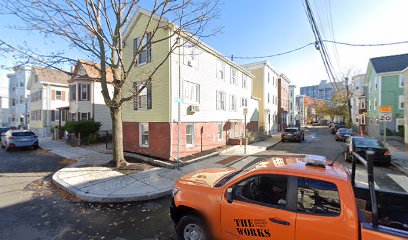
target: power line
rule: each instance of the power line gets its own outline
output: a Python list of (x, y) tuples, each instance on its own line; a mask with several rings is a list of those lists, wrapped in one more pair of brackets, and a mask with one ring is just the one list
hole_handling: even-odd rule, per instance
[(233, 58), (242, 59), (251, 59), (268, 58), (283, 55), (291, 53), (302, 49), (314, 44), (316, 43), (312, 42), (305, 45), (292, 50), (280, 53), (274, 54), (263, 56), (255, 56), (251, 57), (237, 56), (239, 57), (233, 56)]

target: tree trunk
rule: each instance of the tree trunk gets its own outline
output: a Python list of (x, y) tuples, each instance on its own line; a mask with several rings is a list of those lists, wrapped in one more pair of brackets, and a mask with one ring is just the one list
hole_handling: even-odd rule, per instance
[(127, 164), (126, 160), (124, 159), (123, 146), (123, 133), (122, 124), (121, 107), (117, 107), (119, 108), (111, 108), (112, 123), (113, 137), (113, 161), (117, 168), (118, 167), (126, 166)]

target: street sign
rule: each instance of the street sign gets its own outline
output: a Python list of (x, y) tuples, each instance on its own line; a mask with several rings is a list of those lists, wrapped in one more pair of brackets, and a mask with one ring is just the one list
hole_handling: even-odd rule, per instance
[(391, 122), (392, 120), (392, 112), (380, 112), (380, 117), (379, 121), (384, 122)]
[(245, 117), (248, 113), (248, 108), (243, 108), (243, 115), (245, 115)]
[(380, 106), (379, 109), (380, 112), (392, 112), (392, 106)]

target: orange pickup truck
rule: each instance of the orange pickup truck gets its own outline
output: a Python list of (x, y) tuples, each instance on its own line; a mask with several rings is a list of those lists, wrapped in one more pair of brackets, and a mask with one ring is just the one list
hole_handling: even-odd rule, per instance
[(367, 161), (369, 188), (354, 187), (355, 161), (353, 156), (353, 172), (351, 173), (339, 163), (330, 163), (322, 156), (307, 155), (306, 157), (275, 156), (265, 157), (241, 170), (231, 168), (203, 169), (180, 178), (175, 185), (171, 202), (170, 214), (175, 224), (178, 239), (191, 240), (202, 240), (217, 239), (232, 240), (236, 239), (317, 240), (393, 240), (408, 239), (408, 194), (374, 190), (373, 166)]

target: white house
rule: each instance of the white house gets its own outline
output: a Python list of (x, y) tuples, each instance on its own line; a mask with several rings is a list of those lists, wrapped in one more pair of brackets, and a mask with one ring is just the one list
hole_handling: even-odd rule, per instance
[(296, 86), (294, 85), (289, 85), (289, 103), (288, 120), (288, 126), (295, 126), (296, 124), (296, 96), (295, 92)]
[(8, 123), (10, 127), (23, 128), (28, 128), (29, 122), (29, 91), (26, 87), (30, 73), (28, 69), (24, 67), (15, 67), (13, 73), (7, 75), (9, 83), (8, 87), (9, 91), (8, 95), (9, 101), (9, 112)]
[(60, 114), (59, 108), (66, 106), (68, 106), (68, 85), (69, 75), (63, 72), (57, 70), (37, 67), (32, 67), (31, 73), (28, 81), (27, 88), (30, 92), (30, 129), (31, 129), (41, 136), (49, 136), (52, 132), (52, 128), (58, 126), (61, 122), (65, 122), (68, 117), (64, 114)]
[(267, 61), (258, 62), (242, 65), (242, 67), (246, 69), (252, 73), (255, 77), (253, 80), (253, 96), (259, 99), (260, 103), (259, 116), (259, 127), (264, 129), (265, 132), (269, 134), (272, 133), (276, 133), (278, 130), (278, 84), (279, 74), (277, 70)]
[[(83, 60), (78, 60), (73, 72), (72, 78), (69, 81), (69, 87), (70, 91), (69, 98), (69, 120), (73, 121), (85, 119), (93, 119), (102, 123), (100, 131), (112, 131), (112, 123), (109, 109), (105, 104), (104, 98), (101, 93), (102, 89), (100, 81), (100, 65), (95, 63), (90, 62)], [(113, 79), (111, 70), (107, 70), (107, 78), (109, 94), (113, 95), (113, 87), (111, 83)]]

